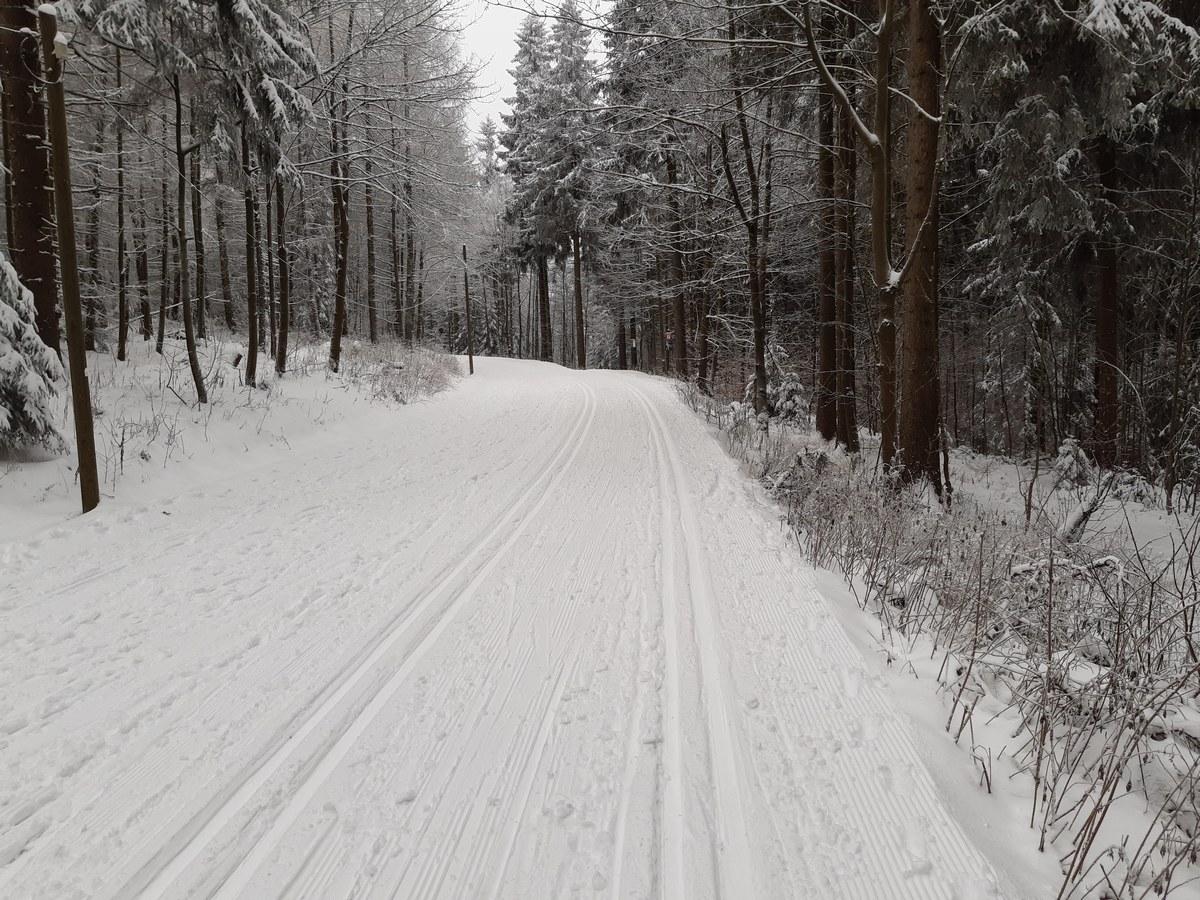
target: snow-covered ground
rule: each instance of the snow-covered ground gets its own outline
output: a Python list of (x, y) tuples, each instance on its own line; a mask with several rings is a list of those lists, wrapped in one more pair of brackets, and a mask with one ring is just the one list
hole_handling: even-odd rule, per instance
[(999, 857), (950, 811), (969, 809), (926, 769), (933, 760), (903, 718), (757, 489), (664, 381), (630, 373), (568, 371), (544, 364), (482, 358), (474, 375), (434, 402), (404, 407), (373, 405), (259, 451), (255, 465), (183, 466), (104, 503), (94, 514), (40, 527), (0, 547), (0, 897), (799, 898), (1024, 897), (989, 861)]

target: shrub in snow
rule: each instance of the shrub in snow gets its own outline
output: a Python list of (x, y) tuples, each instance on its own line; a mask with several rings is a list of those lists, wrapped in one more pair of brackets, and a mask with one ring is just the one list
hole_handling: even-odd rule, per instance
[(1148, 507), (1156, 506), (1158, 501), (1158, 490), (1142, 474), (1132, 471), (1125, 471), (1117, 474), (1113, 481), (1111, 494), (1117, 500), (1138, 502)]
[(1073, 438), (1067, 438), (1060, 447), (1057, 458), (1053, 467), (1057, 481), (1077, 487), (1084, 487), (1094, 482), (1094, 468), (1077, 440)]
[(34, 325), (34, 308), (32, 295), (19, 281), (15, 271), (4, 255), (0, 253), (0, 448), (39, 445), (58, 452), (65, 449), (64, 441), (54, 425), (50, 408), (52, 400), (65, 377), (58, 357), (40, 340)]
[(790, 370), (778, 372), (767, 384), (768, 401), (773, 415), (787, 421), (803, 419), (806, 414), (806, 407), (803, 384), (800, 377), (796, 372)]

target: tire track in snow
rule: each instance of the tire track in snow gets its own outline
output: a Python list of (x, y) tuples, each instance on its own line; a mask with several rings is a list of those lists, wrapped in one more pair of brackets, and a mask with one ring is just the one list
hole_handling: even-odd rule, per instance
[[(679, 699), (679, 659), (677, 603), (687, 602), (693, 617), (714, 801), (715, 857), (718, 896), (732, 898), (756, 897), (754, 867), (742, 794), (742, 760), (738, 745), (738, 722), (729, 701), (723, 650), (717, 628), (711, 577), (703, 556), (702, 533), (690, 496), (676, 445), (652, 401), (634, 386), (631, 390), (644, 410), (654, 438), (661, 482), (667, 489), (662, 492), (663, 532), (663, 595), (667, 690), (670, 710), (664, 712), (664, 755), (667, 780), (663, 817), (664, 876), (659, 879), (663, 900), (678, 900), (686, 896), (686, 848), (687, 819), (682, 792), (683, 773)], [(681, 592), (674, 573), (678, 549), (674, 530), (681, 532), (687, 581)]]
[(573, 430), (553, 459), (493, 527), (450, 572), (384, 632), (365, 655), (355, 659), (340, 678), (340, 682), (284, 740), (271, 747), (170, 842), (165, 857), (156, 857), (119, 892), (120, 896), (137, 896), (143, 900), (156, 900), (164, 895), (218, 834), (286, 762), (295, 756), (303, 743), (325, 721), (353, 701), (352, 692), (437, 601), (450, 593), (455, 583), (493, 540), (511, 525), (509, 537), (480, 564), (470, 582), (425, 629), (417, 646), (357, 713), (318, 748), (305, 767), (307, 774), (273, 824), (247, 851), (214, 896), (227, 897), (236, 894), (346, 752), (449, 623), (455, 613), (533, 520), (586, 442), (596, 412), (597, 400), (591, 388), (579, 381), (586, 401)]

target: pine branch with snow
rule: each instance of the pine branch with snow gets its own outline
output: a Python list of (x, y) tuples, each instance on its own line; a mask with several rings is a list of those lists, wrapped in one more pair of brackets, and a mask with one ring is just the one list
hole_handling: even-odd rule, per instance
[(51, 405), (64, 379), (63, 369), (57, 357), (40, 339), (35, 328), (33, 296), (21, 283), (6, 256), (0, 253), (0, 447), (8, 448), (35, 445), (62, 452), (66, 446), (55, 425)]

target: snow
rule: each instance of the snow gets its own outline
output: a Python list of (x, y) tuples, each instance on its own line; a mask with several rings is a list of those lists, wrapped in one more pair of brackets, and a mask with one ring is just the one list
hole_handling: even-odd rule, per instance
[(32, 530), (8, 530), (0, 620), (0, 896), (30, 898), (203, 897), (844, 897), (914, 898), (1020, 896), (969, 836), (954, 811), (977, 809), (983, 791), (931, 776), (928, 755), (761, 495), (663, 380), (628, 373), (572, 372), (542, 363), (477, 358), (477, 374), (432, 402), (403, 406), (363, 403), (330, 385), (328, 424), (295, 414), (285, 441), (230, 453), (214, 416), (214, 450), (128, 480), (90, 516), (66, 518), (66, 501), (52, 500)]

